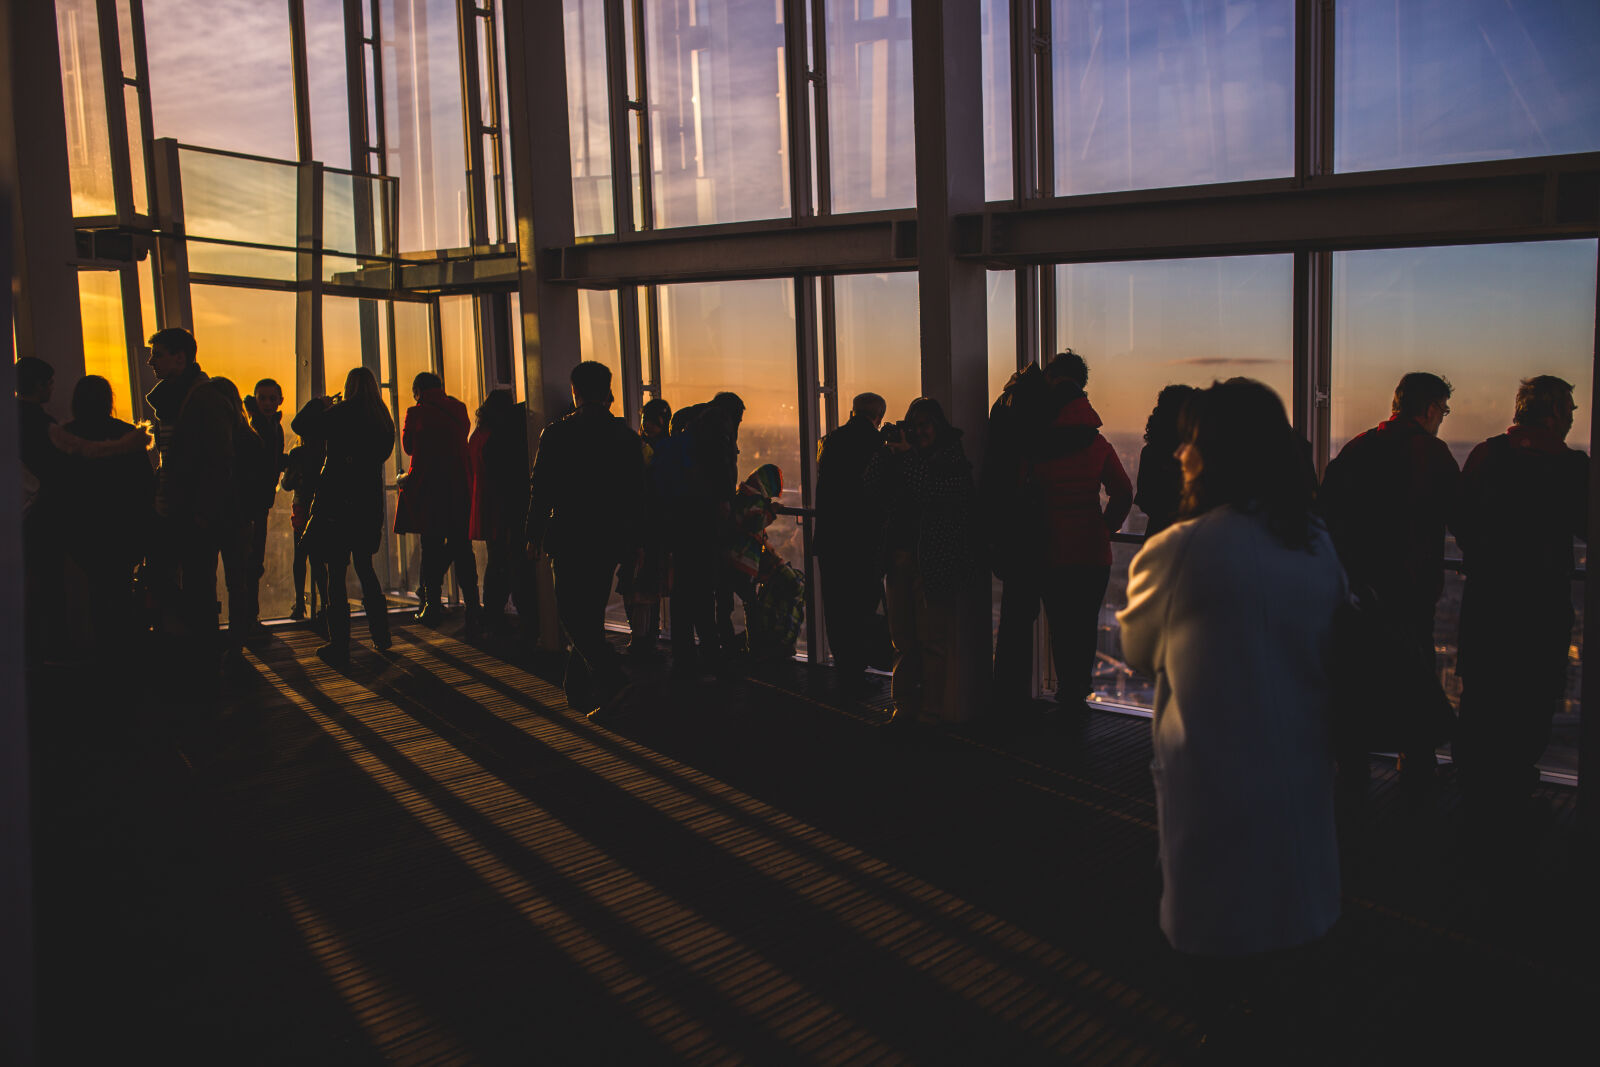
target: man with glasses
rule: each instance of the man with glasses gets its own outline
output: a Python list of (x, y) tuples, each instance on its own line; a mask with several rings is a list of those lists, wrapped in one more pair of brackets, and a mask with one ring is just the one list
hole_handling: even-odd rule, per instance
[(1537, 763), (1548, 744), (1553, 718), (1566, 699), (1572, 642), (1574, 538), (1587, 540), (1588, 455), (1565, 444), (1574, 421), (1573, 385), (1559, 378), (1543, 374), (1523, 381), (1516, 395), (1513, 426), (1474, 448), (1463, 469), (1460, 516), (1456, 528), (1468, 575), (1463, 596), (1457, 672), (1463, 682), (1460, 723), (1454, 752), (1467, 809), (1488, 829), (1516, 830), (1519, 806), (1527, 803), (1538, 780)]
[[(1448, 413), (1452, 387), (1442, 376), (1416, 371), (1402, 376), (1394, 392), (1390, 418), (1349, 441), (1329, 464), (1319, 496), (1322, 511), (1353, 588), (1369, 594), (1416, 647), (1420, 671), (1435, 672), (1433, 633), (1436, 604), (1442, 592), (1445, 534), (1454, 523), (1462, 476), (1456, 461), (1438, 433)], [(1402, 787), (1412, 794), (1424, 792), (1433, 784), (1436, 762), (1434, 748), (1445, 738), (1433, 735), (1436, 726), (1419, 717), (1408, 729), (1413, 739), (1404, 747), (1399, 763)], [(1367, 779), (1366, 752), (1340, 752), (1340, 774), (1348, 785), (1362, 785)]]

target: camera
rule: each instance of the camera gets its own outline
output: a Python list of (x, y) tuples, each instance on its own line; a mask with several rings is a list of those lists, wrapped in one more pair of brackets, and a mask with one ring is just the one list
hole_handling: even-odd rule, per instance
[(904, 431), (902, 425), (896, 422), (891, 422), (884, 425), (883, 430), (884, 443), (893, 444), (903, 443), (905, 439)]

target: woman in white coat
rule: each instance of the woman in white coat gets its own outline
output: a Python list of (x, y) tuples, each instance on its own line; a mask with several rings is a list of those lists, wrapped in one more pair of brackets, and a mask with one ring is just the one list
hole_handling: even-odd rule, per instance
[(1163, 886), (1161, 927), (1175, 950), (1203, 957), (1248, 957), (1307, 945), (1324, 936), (1340, 914), (1340, 891), (1333, 800), (1329, 659), (1333, 618), (1345, 589), (1343, 573), (1326, 531), (1311, 513), (1315, 483), (1304, 442), (1293, 433), (1277, 395), (1260, 382), (1238, 378), (1205, 389), (1185, 405), (1179, 456), (1184, 471), (1183, 520), (1149, 540), (1131, 563), (1127, 607), (1119, 616), (1124, 653), (1130, 665), (1156, 678), (1153, 748)]

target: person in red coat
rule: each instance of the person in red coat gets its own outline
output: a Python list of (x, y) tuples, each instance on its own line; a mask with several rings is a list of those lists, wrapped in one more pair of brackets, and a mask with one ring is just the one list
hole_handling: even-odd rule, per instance
[(413, 380), (414, 405), (406, 411), (402, 433), (402, 448), (411, 458), (410, 469), (401, 482), (394, 526), (395, 533), (413, 533), (421, 536), (422, 562), (419, 621), (436, 624), (442, 615), (441, 590), (446, 571), (454, 564), (457, 583), (466, 605), (468, 632), (476, 632), (480, 614), (476, 562), (469, 537), (472, 476), (468, 446), (469, 416), (464, 403), (446, 394), (440, 377), (425, 371)]
[[(1027, 700), (1033, 626), (1042, 602), (1048, 618), (1057, 680), (1057, 703), (1064, 707), (1079, 705), (1090, 694), (1101, 606), (1112, 566), (1110, 534), (1119, 529), (1132, 508), (1133, 487), (1113, 447), (1099, 432), (1101, 420), (1084, 393), (1088, 372), (1084, 358), (1069, 349), (1053, 358), (1042, 375), (1047, 393), (1023, 415), (1017, 471), (1027, 505), (1019, 510), (1017, 536), (1025, 542), (1024, 557), (1033, 565), (1014, 568), (1006, 576), (995, 662), (995, 695), (1008, 704)], [(1102, 486), (1110, 498), (1102, 512), (1100, 497)]]

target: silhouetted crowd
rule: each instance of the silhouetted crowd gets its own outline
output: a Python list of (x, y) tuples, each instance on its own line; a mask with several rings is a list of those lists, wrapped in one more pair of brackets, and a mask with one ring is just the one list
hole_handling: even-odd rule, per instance
[[(1114, 538), (1136, 502), (1150, 520), (1118, 619), (1125, 662), (1154, 681), (1154, 759), (1163, 882), (1161, 925), (1175, 949), (1202, 959), (1266, 958), (1317, 943), (1340, 912), (1335, 806), (1340, 784), (1364, 792), (1373, 749), (1398, 748), (1404, 789), (1423, 795), (1433, 786), (1437, 746), (1450, 739), (1468, 809), (1487, 828), (1514, 828), (1565, 693), (1571, 630), (1574, 538), (1587, 538), (1588, 455), (1565, 446), (1576, 406), (1571, 383), (1544, 375), (1520, 383), (1510, 429), (1476, 446), (1461, 469), (1439, 436), (1453, 387), (1429, 372), (1402, 376), (1387, 420), (1345, 444), (1318, 485), (1310, 449), (1271, 388), (1248, 379), (1162, 389), (1147, 424), (1135, 487), (1088, 400), (1089, 366), (1071, 350), (1014, 374), (992, 407), (980, 475), (937, 400), (919, 397), (895, 423), (877, 394), (855, 396), (848, 421), (819, 442), (812, 536), (829, 643), (844, 692), (861, 694), (870, 667), (892, 668), (893, 725), (1015, 719), (1035, 709), (1034, 636), (1041, 605), (1048, 620), (1058, 719), (1082, 715), (1091, 694)], [(803, 560), (784, 559), (767, 534), (781, 508), (784, 473), (770, 463), (742, 472), (738, 440), (746, 405), (728, 391), (675, 412), (660, 398), (643, 405), (640, 434), (614, 414), (611, 371), (584, 361), (570, 375), (573, 410), (544, 428), (530, 469), (526, 409), (507, 391), (492, 391), (472, 419), (434, 373), (417, 374), (399, 437), (408, 457), (392, 528), (421, 540), (420, 622), (437, 622), (452, 568), (468, 636), (540, 630), (535, 560), (547, 559), (568, 657), (563, 687), (572, 708), (604, 717), (624, 705), (630, 672), (605, 636), (605, 610), (615, 590), (626, 605), (635, 660), (656, 654), (663, 599), (669, 597), (673, 676), (697, 683), (747, 661), (792, 655), (807, 607)], [(151, 337), (154, 466), (146, 432), (114, 419), (106, 380), (90, 375), (76, 385), (66, 427), (47, 414), (54, 374), (39, 360), (18, 361), (30, 641), (46, 653), (60, 637), (61, 561), (70, 556), (86, 576), (95, 653), (122, 656), (136, 627), (181, 636), (186, 662), (212, 665), (255, 637), (267, 517), (279, 488), (293, 493), (295, 619), (320, 601), (328, 641), (317, 654), (337, 665), (350, 656), (349, 567), (358, 578), (373, 648), (390, 649), (389, 601), (371, 563), (385, 531), (385, 472), (396, 430), (372, 373), (351, 370), (341, 394), (310, 400), (290, 422), (298, 443), (286, 450), (278, 383), (261, 380), (249, 396), (201, 369), (193, 336), (170, 328)], [(1459, 720), (1444, 699), (1435, 663), (1434, 624), (1451, 532), (1463, 554)], [(218, 628), (218, 560), (229, 592), (229, 628)], [(992, 631), (992, 576), (1002, 582), (998, 631)], [(474, 540), (487, 548), (481, 602)]]

